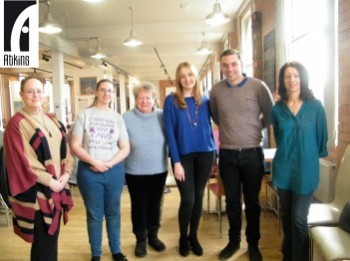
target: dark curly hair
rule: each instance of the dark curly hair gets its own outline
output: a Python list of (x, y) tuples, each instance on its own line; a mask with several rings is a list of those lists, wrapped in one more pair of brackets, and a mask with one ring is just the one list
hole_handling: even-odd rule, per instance
[(305, 67), (300, 63), (296, 61), (292, 61), (290, 62), (286, 62), (281, 68), (279, 72), (278, 83), (278, 94), (280, 98), (280, 102), (286, 103), (288, 99), (288, 96), (286, 88), (284, 82), (285, 72), (287, 68), (291, 67), (295, 68), (298, 72), (299, 73), (300, 85), (300, 96), (299, 96), (301, 100), (306, 101), (315, 99), (315, 98), (312, 91), (308, 86), (309, 84), (309, 80), (308, 73)]

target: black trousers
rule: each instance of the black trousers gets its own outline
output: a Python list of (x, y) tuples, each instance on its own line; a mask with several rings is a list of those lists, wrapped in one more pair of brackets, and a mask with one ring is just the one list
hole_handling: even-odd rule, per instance
[(220, 149), (219, 169), (225, 192), (226, 204), (226, 209), (229, 222), (229, 240), (234, 243), (238, 243), (241, 241), (242, 209), (241, 195), (243, 191), (245, 207), (245, 213), (247, 225), (245, 232), (248, 244), (252, 246), (258, 245), (260, 237), (260, 210), (259, 195), (261, 187), (261, 184), (264, 173), (264, 156), (262, 148), (257, 148), (239, 151), (226, 149)]
[(167, 172), (151, 175), (133, 175), (126, 173), (126, 176), (125, 176), (128, 187), (131, 200), (131, 215), (133, 228), (133, 232), (136, 233), (145, 231), (149, 228), (153, 228), (155, 229), (160, 227), (161, 205), (164, 192), (165, 183), (167, 175)]
[(60, 221), (57, 230), (53, 236), (48, 234), (48, 230), (45, 225), (42, 213), (40, 211), (36, 211), (35, 213), (34, 230), (34, 234), (33, 241), (31, 249), (31, 261), (58, 261), (58, 239), (60, 227)]
[(198, 229), (202, 210), (202, 204), (205, 186), (208, 180), (213, 163), (214, 157), (214, 152), (207, 152), (203, 153), (192, 153), (181, 157), (181, 163), (185, 172), (185, 181), (180, 181), (176, 180), (181, 199), (178, 215), (180, 230), (180, 236), (187, 237), (189, 228), (189, 231), (190, 236), (197, 236)]

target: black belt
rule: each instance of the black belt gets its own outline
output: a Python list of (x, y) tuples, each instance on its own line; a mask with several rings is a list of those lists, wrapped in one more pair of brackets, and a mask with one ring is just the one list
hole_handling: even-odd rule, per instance
[(263, 148), (261, 147), (255, 147), (251, 148), (242, 148), (230, 149), (236, 152), (244, 152), (255, 151), (260, 150)]

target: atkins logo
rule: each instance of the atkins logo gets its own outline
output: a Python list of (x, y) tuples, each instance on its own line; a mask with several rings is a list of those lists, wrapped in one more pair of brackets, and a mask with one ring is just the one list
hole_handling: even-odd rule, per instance
[(9, 68), (18, 67), (38, 67), (38, 53), (39, 43), (38, 20), (38, 5), (37, 0), (0, 0), (0, 67), (5, 67)]

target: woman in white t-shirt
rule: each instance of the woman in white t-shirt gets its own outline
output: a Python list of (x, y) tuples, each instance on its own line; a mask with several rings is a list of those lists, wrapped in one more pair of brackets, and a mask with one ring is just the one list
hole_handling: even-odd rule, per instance
[(71, 147), (74, 153), (79, 159), (77, 178), (78, 186), (85, 204), (87, 216), (87, 223), (89, 239), (92, 255), (92, 261), (99, 261), (102, 254), (102, 229), (103, 219), (105, 216), (108, 237), (110, 249), (112, 253), (113, 260), (123, 261), (127, 260), (120, 248), (120, 199), (124, 183), (125, 174), (124, 170), (123, 161), (128, 155), (130, 150), (129, 139), (125, 124), (122, 116), (110, 108), (113, 90), (113, 83), (107, 79), (102, 79), (97, 84), (95, 95), (95, 99), (92, 105), (79, 113), (74, 125), (74, 129), (72, 134)]

